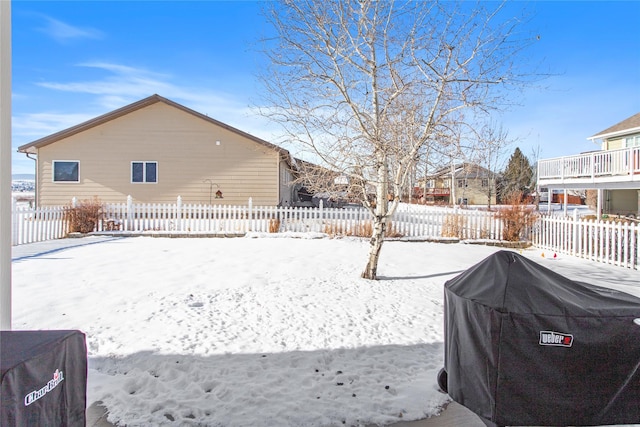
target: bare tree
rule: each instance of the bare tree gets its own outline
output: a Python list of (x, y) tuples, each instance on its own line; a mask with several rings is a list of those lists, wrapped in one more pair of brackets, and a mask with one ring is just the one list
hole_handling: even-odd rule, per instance
[(516, 59), (523, 48), (534, 40), (516, 32), (520, 20), (515, 19), (501, 20), (503, 5), (488, 11), (489, 3), (470, 4), (445, 2), (352, 0), (284, 0), (268, 3), (268, 17), (275, 30), (274, 38), (264, 40), (271, 65), (263, 70), (266, 104), (262, 113), (281, 125), (289, 142), (306, 147), (320, 165), (345, 177), (373, 217), (373, 229), (370, 254), (362, 278), (375, 279), (385, 232), (411, 170), (427, 145), (435, 145), (442, 149), (453, 142), (439, 137), (469, 110), (477, 116), (505, 106), (509, 98), (504, 89), (522, 85), (529, 78), (518, 72)]
[(497, 196), (497, 178), (503, 166), (503, 160), (506, 148), (514, 141), (509, 139), (508, 132), (500, 125), (489, 123), (478, 127), (476, 134), (477, 142), (474, 147), (473, 154), (473, 161), (487, 170), (487, 186), (483, 187), (487, 198), (488, 209), (491, 211), (492, 197)]

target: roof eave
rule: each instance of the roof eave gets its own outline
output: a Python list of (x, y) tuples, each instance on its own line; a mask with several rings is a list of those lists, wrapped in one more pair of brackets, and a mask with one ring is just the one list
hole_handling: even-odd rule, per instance
[(37, 153), (37, 149), (91, 128), (97, 126), (134, 111), (161, 101), (170, 101), (158, 95), (153, 95), (149, 97), (96, 117), (71, 127), (52, 134), (18, 147), (18, 152), (28, 153)]
[(284, 157), (287, 162), (290, 162), (290, 153), (286, 150), (276, 145), (226, 124), (161, 96), (156, 94), (79, 124), (23, 145), (18, 148), (18, 152), (36, 154), (38, 149), (91, 128), (105, 123), (140, 109), (159, 102), (163, 102), (174, 107), (205, 120), (232, 132), (239, 134), (260, 144), (274, 150)]
[(635, 133), (640, 132), (640, 127), (634, 127), (636, 128), (631, 128), (619, 131), (599, 134), (592, 136), (586, 139), (593, 141), (597, 139), (608, 139), (613, 137), (622, 136)]

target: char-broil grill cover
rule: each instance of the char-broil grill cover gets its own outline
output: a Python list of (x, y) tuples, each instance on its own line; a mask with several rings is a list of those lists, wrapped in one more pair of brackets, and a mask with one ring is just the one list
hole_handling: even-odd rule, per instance
[(11, 426), (84, 427), (86, 423), (85, 411), (86, 407), (87, 356), (85, 336), (81, 331), (67, 330), (36, 331), (0, 331), (0, 426)]
[(452, 399), (465, 406), (480, 416), (499, 425), (591, 425), (640, 423), (640, 298), (621, 292), (571, 280), (513, 252), (500, 250), (445, 284), (445, 366), (448, 376), (448, 392)]

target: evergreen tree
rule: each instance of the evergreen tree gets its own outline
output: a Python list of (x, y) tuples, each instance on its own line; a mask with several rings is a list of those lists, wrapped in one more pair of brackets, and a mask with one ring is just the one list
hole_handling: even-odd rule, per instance
[(520, 193), (524, 197), (528, 195), (531, 191), (532, 186), (533, 170), (528, 158), (523, 154), (519, 148), (516, 148), (510, 158), (506, 168), (502, 175), (502, 179), (499, 188), (500, 199), (504, 200), (515, 193)]

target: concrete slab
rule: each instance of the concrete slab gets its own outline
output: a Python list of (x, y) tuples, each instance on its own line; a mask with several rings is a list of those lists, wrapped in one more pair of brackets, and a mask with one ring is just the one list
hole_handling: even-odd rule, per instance
[(451, 402), (440, 415), (421, 420), (396, 423), (389, 427), (475, 427), (486, 427), (486, 426), (477, 415), (465, 407), (455, 402)]
[(113, 427), (113, 424), (107, 421), (107, 415), (106, 408), (103, 406), (101, 401), (98, 401), (89, 406), (86, 411), (86, 427)]
[[(485, 427), (485, 424), (472, 412), (457, 403), (451, 402), (440, 415), (421, 420), (402, 422), (393, 424), (388, 427)], [(87, 410), (87, 418), (86, 427), (115, 427), (107, 419), (106, 407), (102, 406), (102, 402), (94, 402)], [(381, 427), (379, 426), (370, 425), (366, 427)]]

